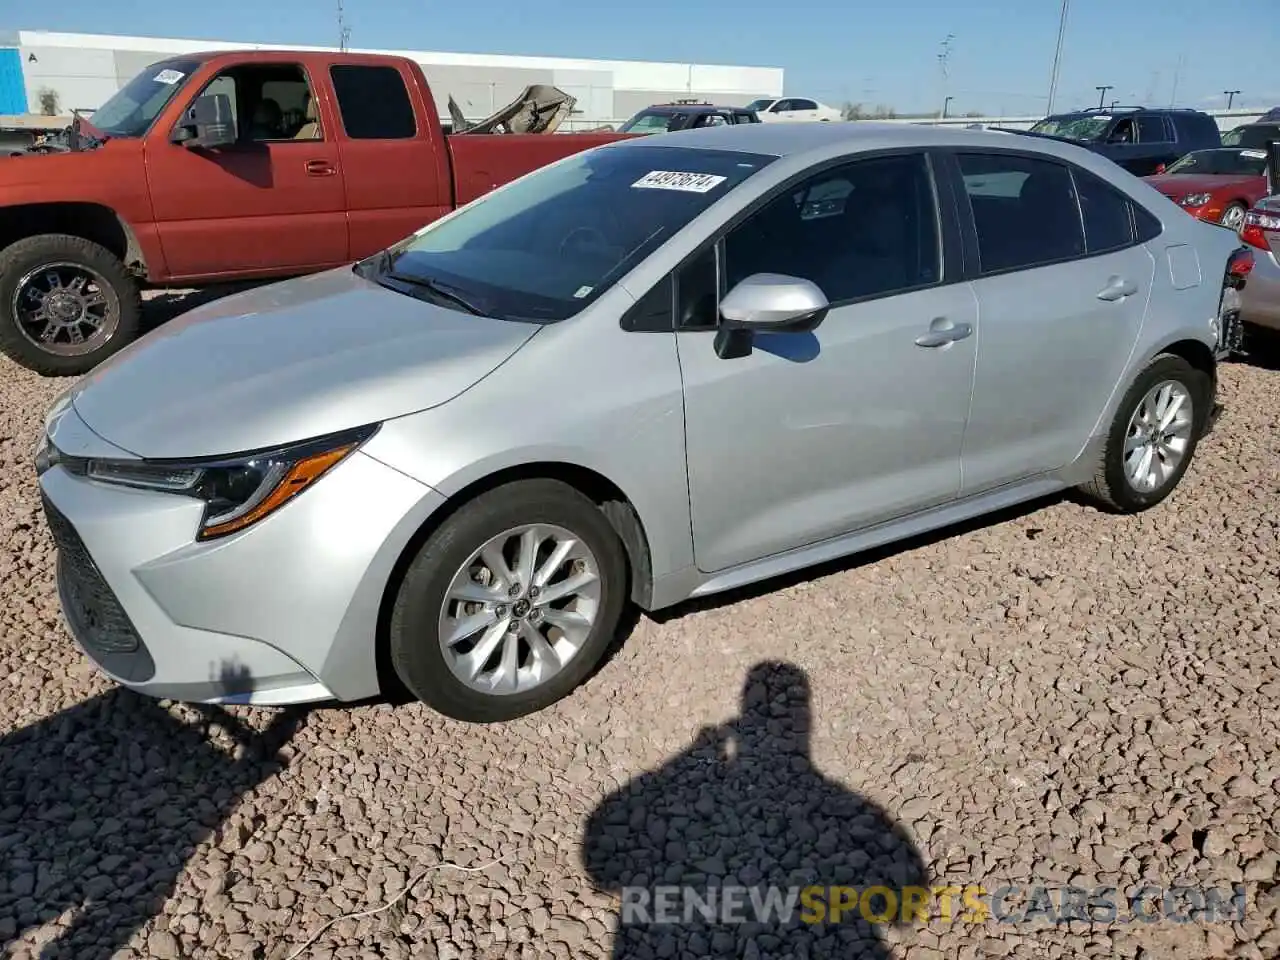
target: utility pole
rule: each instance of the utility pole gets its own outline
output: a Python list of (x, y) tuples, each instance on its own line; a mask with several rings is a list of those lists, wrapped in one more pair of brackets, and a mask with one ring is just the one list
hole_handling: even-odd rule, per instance
[(1169, 106), (1170, 108), (1174, 107), (1177, 97), (1177, 92), (1185, 61), (1185, 54), (1180, 54), (1176, 66), (1173, 80), (1172, 91)]
[(1239, 94), (1241, 90), (1227, 90), (1223, 93), (1228, 96), (1228, 103), (1226, 109), (1230, 110), (1233, 104), (1234, 96)]
[(937, 57), (940, 67), (942, 78), (942, 92), (944, 99), (942, 110), (940, 116), (945, 118), (947, 103), (951, 98), (946, 95), (949, 76), (949, 64), (952, 42), (955, 38), (954, 34), (948, 33), (941, 43), (941, 50)]
[(948, 114), (948, 104), (955, 98), (952, 96), (946, 96), (944, 100), (941, 119), (946, 119)]
[(1047, 114), (1052, 116), (1059, 76), (1059, 71), (1069, 4), (1069, 0), (1062, 0), (1060, 17), (1048, 99)]
[(1099, 91), (1100, 94), (1098, 106), (1100, 110), (1103, 106), (1105, 97), (1107, 91), (1114, 89), (1114, 85), (1101, 85), (1094, 88)]
[(350, 35), (350, 31), (345, 22), (345, 18), (342, 0), (337, 0), (337, 22), (339, 37), (339, 50), (345, 52), (348, 48), (348, 43)]

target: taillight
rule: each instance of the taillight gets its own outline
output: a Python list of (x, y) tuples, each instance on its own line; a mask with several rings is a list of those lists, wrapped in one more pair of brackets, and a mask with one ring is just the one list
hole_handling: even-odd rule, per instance
[(1280, 232), (1280, 215), (1267, 213), (1257, 210), (1249, 210), (1246, 215), (1240, 234), (1241, 240), (1252, 247), (1266, 251), (1270, 249), (1267, 232)]
[(1245, 247), (1240, 247), (1230, 257), (1227, 264), (1227, 274), (1238, 279), (1243, 279), (1249, 275), (1255, 265), (1255, 258), (1252, 250)]

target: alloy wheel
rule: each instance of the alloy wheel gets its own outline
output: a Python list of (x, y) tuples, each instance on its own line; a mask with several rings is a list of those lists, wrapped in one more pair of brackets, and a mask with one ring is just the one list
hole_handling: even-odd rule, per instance
[(558, 675), (581, 650), (595, 625), (601, 594), (600, 563), (584, 541), (566, 528), (549, 524), (533, 524), (509, 529), (485, 542), (457, 571), (446, 590), (438, 624), (440, 648), (453, 675), (471, 690), (493, 695), (524, 694)]
[(1162, 488), (1175, 475), (1191, 444), (1195, 422), (1192, 396), (1187, 387), (1177, 380), (1165, 380), (1153, 386), (1144, 396), (1131, 416), (1125, 438), (1123, 458), (1126, 480), (1139, 493), (1152, 493)]

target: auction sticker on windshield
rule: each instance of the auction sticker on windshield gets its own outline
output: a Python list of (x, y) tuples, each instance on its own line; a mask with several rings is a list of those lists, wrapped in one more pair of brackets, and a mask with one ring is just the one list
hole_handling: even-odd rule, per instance
[(1267, 159), (1267, 154), (1265, 150), (1246, 149), (1240, 152), (1240, 156), (1252, 159)]
[(184, 74), (179, 71), (171, 69), (164, 69), (153, 78), (155, 82), (157, 82), (168, 85), (173, 85), (183, 78)]
[(651, 189), (660, 189), (699, 193), (707, 193), (726, 180), (725, 176), (701, 173), (664, 171), (651, 171), (633, 184), (632, 188)]

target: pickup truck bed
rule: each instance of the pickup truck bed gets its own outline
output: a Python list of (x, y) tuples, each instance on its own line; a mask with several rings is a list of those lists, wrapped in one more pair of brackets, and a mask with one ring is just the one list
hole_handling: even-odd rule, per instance
[(405, 58), (332, 52), (240, 51), (177, 56), (149, 66), (79, 125), (76, 151), (5, 159), (0, 169), (0, 352), (46, 375), (81, 375), (139, 335), (141, 286), (198, 286), (248, 279), (294, 276), (349, 263), (382, 249), (450, 211), (536, 168), (626, 135), (594, 134), (445, 136), (429, 85), (418, 64)]

